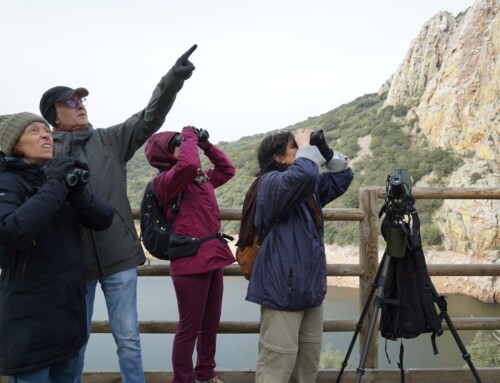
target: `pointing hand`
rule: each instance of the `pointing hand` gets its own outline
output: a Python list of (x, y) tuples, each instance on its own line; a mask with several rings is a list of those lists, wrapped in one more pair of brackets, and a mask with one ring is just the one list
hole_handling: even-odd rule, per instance
[(195, 67), (189, 60), (190, 55), (196, 50), (197, 46), (195, 43), (191, 48), (187, 51), (177, 60), (172, 69), (174, 74), (181, 79), (186, 80), (191, 77), (193, 71)]

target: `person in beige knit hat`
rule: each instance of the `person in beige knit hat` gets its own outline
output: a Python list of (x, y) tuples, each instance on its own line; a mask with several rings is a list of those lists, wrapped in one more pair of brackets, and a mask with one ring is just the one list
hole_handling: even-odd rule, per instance
[[(46, 157), (48, 152), (52, 153), (52, 149), (53, 145), (49, 126), (48, 122), (43, 118), (35, 114), (28, 112), (23, 112), (21, 113), (5, 115), (0, 116), (0, 150), (7, 156), (11, 156), (15, 149), (15, 145), (28, 126), (33, 125), (33, 127), (41, 130), (46, 133), (43, 138), (47, 141), (42, 149), (41, 145), (38, 149), (44, 153), (43, 157)], [(48, 159), (52, 158), (51, 154)], [(50, 143), (48, 143), (49, 139), (50, 135)]]
[(115, 213), (112, 207), (90, 191), (81, 177), (74, 182), (75, 169), (88, 169), (85, 164), (68, 157), (53, 158), (53, 140), (49, 125), (45, 119), (33, 113), (24, 112), (0, 116), (0, 335), (0, 375), (10, 376), (8, 382), (39, 383), (73, 383), (78, 376), (79, 351), (87, 339), (84, 266), (80, 234), (80, 225), (93, 230), (102, 231), (111, 225)]

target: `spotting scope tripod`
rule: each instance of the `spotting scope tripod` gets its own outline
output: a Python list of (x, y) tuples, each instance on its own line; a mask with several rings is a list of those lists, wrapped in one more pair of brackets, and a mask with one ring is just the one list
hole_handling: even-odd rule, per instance
[[(356, 371), (356, 383), (360, 383), (365, 371), (366, 361), (375, 329), (379, 311), (384, 303), (385, 291), (387, 287), (388, 273), (392, 262), (405, 256), (407, 241), (411, 234), (414, 225), (420, 228), (420, 222), (416, 211), (413, 207), (415, 200), (411, 193), (412, 180), (410, 174), (401, 168), (388, 176), (387, 182), (385, 203), (379, 214), (379, 218), (385, 213), (385, 221), (382, 226), (382, 232), (387, 244), (381, 263), (378, 269), (368, 297), (356, 326), (356, 329), (335, 383), (339, 383), (346, 367), (350, 356), (369, 309), (370, 304), (375, 296), (373, 314), (368, 329), (366, 338), (358, 367)], [(432, 282), (430, 283), (434, 299), (441, 311), (440, 316), (447, 324), (455, 340), (477, 383), (482, 382), (471, 360), (471, 356), (467, 351), (456, 330), (448, 314), (446, 298), (439, 296)], [(401, 382), (404, 383), (404, 372), (401, 366)]]

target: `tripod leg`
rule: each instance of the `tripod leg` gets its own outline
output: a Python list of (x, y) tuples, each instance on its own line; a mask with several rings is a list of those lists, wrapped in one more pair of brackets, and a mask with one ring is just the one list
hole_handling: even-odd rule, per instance
[(380, 279), (377, 295), (374, 302), (374, 309), (370, 324), (367, 335), (363, 351), (358, 368), (357, 367), (356, 383), (360, 383), (365, 371), (364, 368), (368, 354), (368, 353), (378, 316), (379, 309), (381, 308), (383, 300), (384, 292), (386, 286), (388, 273), (390, 262), (391, 257), (384, 254), (383, 264), (382, 269), (382, 273)]
[(477, 383), (482, 383), (477, 371), (471, 360), (471, 355), (467, 351), (456, 330), (447, 312), (446, 311), (444, 317), (447, 324), (459, 348), (462, 353), (463, 358), (467, 363)]
[[(363, 326), (364, 320), (368, 312), (369, 306), (372, 300), (375, 293), (380, 276), (382, 268), (379, 268), (376, 275), (373, 283), (372, 284), (370, 293), (362, 311), (362, 313), (356, 325), (356, 329), (352, 339), (351, 340), (350, 344), (345, 357), (342, 363), (341, 368), (337, 377), (336, 383), (339, 383), (344, 371), (347, 366), (350, 355), (354, 347), (357, 337)], [(381, 262), (384, 262), (386, 256), (385, 253)]]
[(447, 310), (447, 305), (445, 299), (439, 300), (439, 295), (433, 284), (431, 284), (432, 292), (436, 302), (437, 302), (442, 314), (444, 314), (444, 318), (447, 324), (449, 329), (453, 336), (462, 354), (463, 359), (466, 361), (477, 383), (482, 383), (482, 382), (475, 367), (472, 362), (470, 354), (467, 351), (452, 322)]

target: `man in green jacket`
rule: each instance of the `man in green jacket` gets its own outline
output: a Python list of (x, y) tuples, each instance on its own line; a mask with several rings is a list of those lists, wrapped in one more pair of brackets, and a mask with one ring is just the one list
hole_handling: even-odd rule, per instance
[[(95, 128), (89, 123), (84, 99), (89, 93), (87, 89), (58, 86), (47, 90), (43, 95), (40, 102), (40, 111), (45, 118), (54, 128), (53, 136), (56, 156), (69, 156), (88, 164), (90, 171), (90, 186), (92, 190), (115, 208), (116, 213), (111, 227), (104, 231), (96, 232), (84, 228), (81, 232), (87, 287), (88, 333), (89, 337), (96, 287), (99, 282), (105, 297), (111, 330), (116, 343), (122, 379), (123, 383), (143, 383), (144, 379), (138, 323), (136, 291), (137, 283), (137, 266), (144, 263), (146, 258), (136, 231), (129, 201), (127, 195), (126, 172), (126, 164), (151, 135), (160, 129), (178, 93), (195, 68), (188, 58), (198, 46), (194, 45), (176, 61), (174, 65), (160, 81), (154, 90), (151, 99), (145, 108), (130, 117), (124, 122), (105, 129)], [(85, 345), (80, 352), (80, 377), (83, 370)]]

